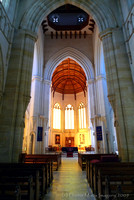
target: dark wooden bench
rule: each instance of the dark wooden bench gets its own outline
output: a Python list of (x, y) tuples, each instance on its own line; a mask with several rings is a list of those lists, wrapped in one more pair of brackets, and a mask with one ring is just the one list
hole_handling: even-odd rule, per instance
[(3, 200), (21, 200), (21, 193), (20, 186), (12, 183), (11, 184), (5, 183), (7, 184), (0, 183), (0, 199)]
[[(119, 162), (115, 163), (99, 163), (93, 164), (92, 172), (91, 170), (90, 173), (90, 178), (92, 179), (90, 179), (92, 183), (90, 183), (92, 189), (94, 193), (94, 194), (98, 194), (98, 171), (101, 170), (107, 171), (107, 170), (111, 171), (111, 172), (119, 169), (120, 170), (125, 169), (129, 171), (130, 168), (131, 170), (131, 167), (134, 168), (134, 163), (130, 163), (126, 162), (122, 163), (123, 162)], [(90, 166), (92, 165), (91, 163)]]
[[(108, 163), (110, 163), (110, 165), (115, 165), (115, 163), (120, 163), (120, 161), (118, 157), (119, 156), (115, 154), (112, 154), (108, 155), (101, 155), (99, 160), (97, 159), (95, 159), (91, 160), (91, 158), (86, 160), (86, 171), (87, 179), (90, 185), (90, 187), (94, 188), (93, 187), (93, 167), (98, 165), (99, 166), (103, 165), (101, 166), (104, 166), (104, 164), (106, 165)], [(100, 165), (98, 163), (102, 163)]]
[(86, 170), (87, 172), (86, 168), (87, 166), (86, 165), (86, 161), (89, 160), (89, 161), (97, 159), (97, 160), (101, 160), (101, 157), (104, 156), (110, 156), (114, 157), (112, 156), (117, 157), (119, 156), (115, 154), (97, 154), (83, 153), (78, 153), (78, 162), (82, 170)]
[[(33, 177), (31, 176), (19, 177), (12, 175), (10, 178), (8, 173), (4, 174), (0, 178), (0, 195), (2, 200), (5, 196), (5, 200), (7, 198), (12, 199), (12, 198), (32, 200), (34, 199), (34, 190), (33, 185), (34, 187), (33, 181)], [(14, 190), (12, 186), (16, 186)], [(11, 171), (8, 172), (11, 173)]]
[[(127, 195), (127, 199), (133, 199), (134, 195), (134, 167), (129, 167), (129, 169), (126, 167), (118, 167), (110, 168), (107, 167), (102, 169), (98, 169), (98, 183), (97, 181), (98, 187), (98, 191), (99, 199), (104, 200), (102, 199), (106, 199), (106, 196), (111, 198), (108, 199), (112, 199), (115, 194), (118, 198), (120, 195), (120, 200), (125, 199), (125, 196), (123, 199), (123, 195)], [(122, 199), (121, 197), (122, 194)]]
[(28, 154), (22, 155), (21, 163), (22, 162), (27, 163), (39, 163), (52, 162), (53, 164), (53, 170), (58, 170), (59, 167), (61, 163), (61, 153), (48, 153), (44, 154)]
[(47, 191), (47, 190), (50, 185), (52, 181), (52, 173), (50, 169), (50, 165), (52, 169), (52, 167), (50, 164), (50, 163), (37, 164), (33, 164), (17, 163), (8, 163), (10, 164), (5, 163), (1, 163), (0, 166), (0, 171), (2, 175), (1, 176), (4, 174), (9, 177), (23, 177), (23, 178), (27, 176), (32, 175), (33, 177), (35, 195), (35, 199), (39, 199), (39, 198), (44, 196)]

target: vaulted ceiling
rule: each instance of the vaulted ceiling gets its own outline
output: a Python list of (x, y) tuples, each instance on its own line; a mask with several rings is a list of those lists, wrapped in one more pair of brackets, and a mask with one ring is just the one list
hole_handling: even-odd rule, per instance
[(83, 91), (85, 95), (86, 87), (86, 76), (84, 71), (80, 65), (77, 62), (70, 58), (67, 58), (58, 65), (53, 74), (52, 79), (52, 87), (53, 93), (56, 92), (62, 93), (63, 95), (66, 94), (76, 94)]

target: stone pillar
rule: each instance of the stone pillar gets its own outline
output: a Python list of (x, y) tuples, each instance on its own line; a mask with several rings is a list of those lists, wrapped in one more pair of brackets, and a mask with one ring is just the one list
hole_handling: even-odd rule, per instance
[(46, 140), (44, 143), (44, 150), (46, 146), (47, 148), (48, 146), (49, 136), (51, 139), (51, 135), (48, 135), (52, 132), (50, 131), (49, 130), (49, 123), (50, 125), (49, 121), (51, 112), (51, 100), (50, 96), (51, 92), (50, 93), (51, 85), (51, 81), (47, 80), (44, 80), (43, 85), (43, 104), (42, 102), (43, 106), (43, 113), (45, 118), (44, 131), (44, 132), (46, 136), (45, 138)]
[(112, 109), (110, 104), (108, 100), (107, 93), (107, 86), (106, 79), (105, 75), (100, 75), (96, 77), (96, 115), (100, 115), (101, 117), (99, 119), (101, 125), (102, 123), (103, 131), (103, 144), (104, 152), (107, 153), (109, 152), (110, 153), (114, 152), (113, 142), (114, 130), (113, 132), (114, 122), (113, 124), (110, 120), (111, 116), (111, 111)]
[[(30, 139), (26, 142), (30, 142), (30, 140), (31, 136), (28, 134), (31, 134), (33, 131), (35, 134), (35, 141), (34, 152), (37, 153), (41, 153), (42, 151), (42, 143), (41, 141), (37, 141), (37, 134), (38, 126), (43, 127), (44, 121), (44, 117), (41, 111), (42, 111), (42, 79), (41, 75), (39, 76), (36, 75), (32, 77), (32, 82), (31, 95), (31, 99), (29, 107), (30, 123), (29, 121), (30, 131), (27, 130), (27, 134), (29, 138)], [(44, 138), (44, 135), (43, 136)], [(30, 154), (30, 151), (29, 152)]]
[(18, 162), (20, 153), (22, 152), (22, 146), (24, 127), (25, 126), (24, 121), (25, 112), (30, 99), (31, 78), (32, 72), (33, 53), (34, 49), (34, 43), (36, 39), (36, 35), (32, 32), (19, 29), (14, 34), (14, 38), (11, 51), (11, 54), (9, 62), (9, 66), (7, 74), (7, 78), (3, 100), (3, 104), (1, 113), (0, 118), (0, 162)]
[(113, 109), (114, 113), (116, 130), (117, 136), (119, 155), (121, 157), (122, 161), (134, 161), (134, 150), (133, 146), (134, 142), (133, 132), (134, 128), (134, 123), (132, 123), (134, 120), (134, 108), (133, 104), (134, 100), (134, 94), (133, 89), (132, 78), (128, 60), (128, 57), (126, 51), (123, 34), (121, 29), (117, 28), (118, 29), (109, 29), (101, 33), (100, 34), (100, 38), (102, 39), (103, 43), (104, 54), (106, 70), (108, 89), (108, 97)]
[(90, 127), (93, 127), (94, 131), (94, 132), (95, 133), (95, 129), (96, 125), (95, 120), (95, 101), (94, 86), (94, 79), (91, 79), (87, 81), (87, 88), (88, 102), (88, 106), (87, 104), (88, 110), (88, 128), (89, 126), (91, 131), (92, 130), (91, 132), (92, 136), (91, 134), (91, 145), (94, 144), (95, 144), (95, 149), (97, 153), (97, 145), (96, 134), (94, 134), (93, 135), (93, 131), (92, 128)]

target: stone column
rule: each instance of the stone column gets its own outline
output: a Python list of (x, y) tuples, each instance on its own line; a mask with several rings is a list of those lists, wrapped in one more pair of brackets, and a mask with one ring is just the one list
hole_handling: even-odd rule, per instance
[[(37, 134), (38, 126), (39, 126), (43, 127), (44, 121), (44, 117), (42, 111), (42, 76), (40, 75), (34, 75), (32, 78), (32, 82), (31, 95), (31, 99), (29, 107), (30, 123), (30, 132), (26, 134), (28, 134), (28, 136), (31, 132), (35, 132), (35, 146), (34, 152), (37, 153), (41, 153), (42, 151), (42, 143), (44, 142), (38, 141), (37, 140)], [(43, 136), (44, 138), (44, 135)], [(30, 143), (30, 140), (29, 141)]]
[(113, 133), (114, 122), (113, 124), (110, 120), (111, 116), (111, 111), (112, 109), (110, 104), (108, 100), (107, 93), (107, 86), (106, 79), (105, 75), (100, 75), (96, 77), (96, 114), (102, 116), (98, 119), (100, 120), (100, 124), (102, 124), (103, 128), (103, 142), (104, 152), (107, 153), (108, 153), (109, 150), (109, 153), (114, 152), (113, 142), (113, 138), (114, 132)]
[[(88, 106), (87, 104), (88, 110), (88, 125), (90, 128), (90, 130), (92, 130), (91, 125), (92, 124), (93, 129), (94, 127), (94, 133), (95, 133), (95, 129), (96, 125), (95, 120), (95, 101), (94, 86), (94, 79), (91, 79), (87, 81), (87, 88), (88, 102)], [(95, 143), (95, 149), (97, 153), (97, 144), (96, 135), (97, 134), (93, 134), (93, 131), (91, 131), (91, 145)]]
[(49, 123), (50, 125), (49, 121), (51, 112), (50, 113), (51, 109), (51, 102), (50, 93), (51, 85), (51, 81), (47, 80), (44, 80), (43, 85), (43, 104), (42, 102), (43, 106), (43, 114), (45, 118), (44, 130), (45, 138), (46, 141), (44, 141), (44, 150), (46, 146), (47, 148), (48, 146), (48, 142), (50, 137), (51, 139), (51, 135), (48, 134), (51, 134), (51, 131), (49, 131)]
[(134, 94), (133, 89), (132, 78), (128, 60), (128, 54), (127, 56), (124, 40), (123, 34), (121, 28), (116, 28), (118, 29), (109, 29), (101, 33), (100, 34), (100, 38), (102, 39), (103, 43), (104, 54), (106, 70), (108, 89), (108, 97), (114, 111), (115, 123), (116, 128), (118, 145), (119, 155), (121, 157), (122, 161), (134, 161), (134, 147), (133, 149), (134, 139), (133, 133), (134, 127), (134, 123), (132, 123), (134, 120)]
[(25, 112), (30, 99), (31, 78), (32, 72), (33, 53), (34, 49), (34, 43), (36, 39), (36, 35), (29, 31), (18, 29), (14, 34), (14, 38), (12, 46), (10, 59), (9, 62), (9, 66), (7, 74), (7, 78), (3, 100), (3, 104), (1, 113), (0, 118), (0, 162), (18, 162), (19, 156), (22, 151), (22, 146), (24, 126), (25, 126), (24, 121)]

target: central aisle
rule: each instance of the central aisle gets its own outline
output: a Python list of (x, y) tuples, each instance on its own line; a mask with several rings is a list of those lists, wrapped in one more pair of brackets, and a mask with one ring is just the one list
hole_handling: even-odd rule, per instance
[(86, 172), (81, 170), (81, 169), (78, 163), (78, 159), (77, 157), (71, 158), (64, 158), (63, 156), (62, 161), (62, 163), (58, 171), (54, 171), (54, 177), (53, 182), (48, 192), (45, 196), (45, 200), (95, 200), (95, 199), (87, 182), (86, 176)]

